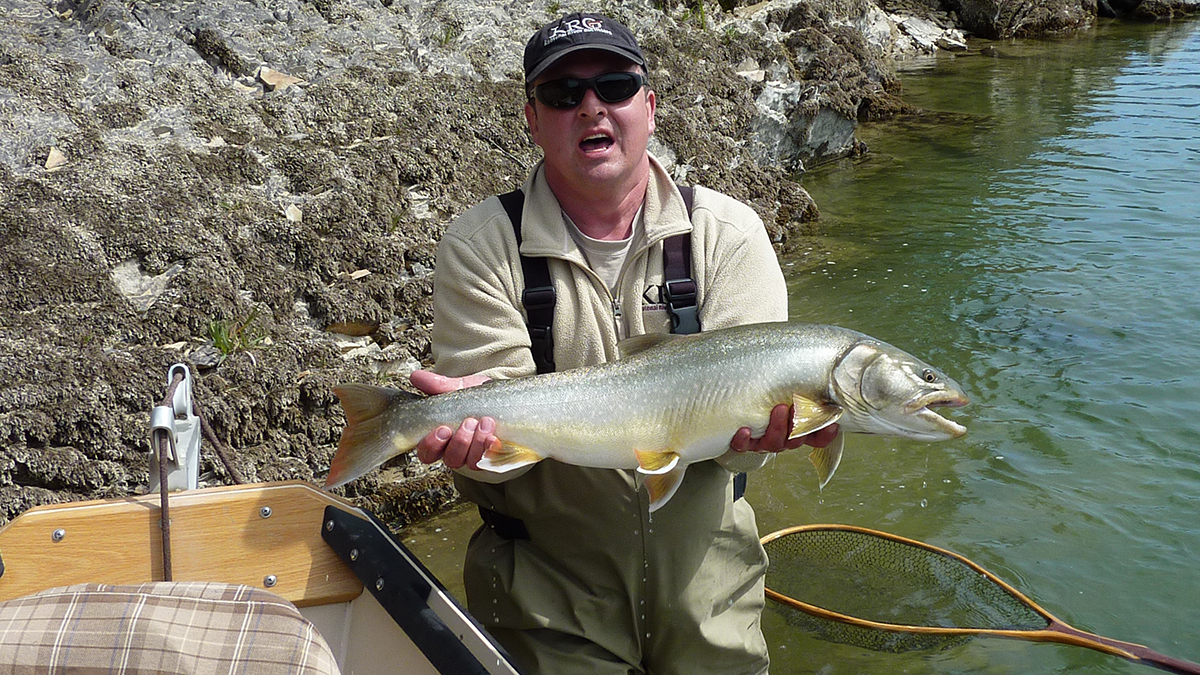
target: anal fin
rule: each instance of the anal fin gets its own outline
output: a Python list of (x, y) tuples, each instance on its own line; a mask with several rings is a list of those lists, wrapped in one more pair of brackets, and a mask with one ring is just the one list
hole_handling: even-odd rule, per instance
[(542, 460), (542, 456), (532, 449), (509, 442), (501, 441), (498, 445), (488, 449), (478, 463), (479, 469), (499, 473), (503, 473), (534, 464)]
[(638, 472), (649, 475), (658, 475), (665, 474), (673, 470), (679, 464), (680, 456), (675, 451), (650, 451), (634, 450), (639, 465)]

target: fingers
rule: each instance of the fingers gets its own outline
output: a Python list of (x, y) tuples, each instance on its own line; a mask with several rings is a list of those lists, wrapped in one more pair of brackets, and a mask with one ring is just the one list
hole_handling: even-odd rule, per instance
[(752, 431), (747, 427), (741, 427), (735, 434), (730, 444), (730, 448), (738, 452), (745, 452), (751, 450), (754, 440), (751, 436)]
[(777, 452), (788, 448), (788, 436), (791, 430), (791, 405), (781, 404), (772, 409), (768, 426), (764, 434), (757, 442), (760, 451)]
[(453, 434), (453, 430), (446, 426), (440, 426), (423, 438), (416, 446), (418, 459), (425, 464), (431, 464), (442, 458), (447, 443)]
[(444, 393), (481, 384), (490, 380), (487, 376), (476, 374), (453, 378), (442, 375), (426, 370), (414, 370), (409, 377), (410, 381), (414, 386), (425, 394), (432, 395)]
[(483, 417), (479, 421), (475, 434), (467, 453), (467, 466), (473, 470), (478, 470), (478, 463), (488, 449), (500, 443), (495, 435), (496, 424), (494, 419), (489, 417)]
[(829, 445), (839, 433), (839, 427), (836, 423), (814, 432), (792, 439), (787, 438), (791, 431), (791, 407), (785, 404), (781, 404), (772, 409), (767, 428), (761, 437), (753, 439), (751, 429), (744, 427), (736, 432), (730, 444), (731, 449), (740, 452), (750, 451), (759, 452), (778, 452), (788, 449), (793, 449), (806, 445), (819, 448)]
[(471, 469), (478, 469), (478, 463), (488, 449), (499, 442), (495, 435), (496, 424), (494, 418), (484, 417), (480, 419), (470, 418), (465, 419), (456, 431), (446, 426), (440, 426), (422, 439), (417, 446), (418, 458), (428, 465), (441, 459), (448, 468), (457, 469), (465, 466)]
[(832, 443), (840, 431), (839, 425), (835, 423), (817, 431), (799, 438), (805, 444), (817, 448), (825, 447)]
[[(496, 425), (494, 418), (484, 417), (480, 419), (466, 418), (456, 430), (444, 425), (437, 428), (424, 437), (416, 447), (418, 459), (429, 465), (441, 459), (448, 468), (457, 469), (465, 466), (477, 470), (479, 461), (487, 449), (498, 442), (494, 434)], [(474, 386), (487, 382), (491, 378), (476, 374), (453, 378), (425, 370), (415, 370), (410, 375), (410, 382), (425, 394), (434, 395)]]
[(781, 404), (772, 409), (767, 428), (762, 437), (753, 438), (751, 429), (747, 427), (740, 428), (735, 434), (730, 444), (730, 448), (738, 452), (776, 452), (784, 450), (790, 428), (790, 406)]

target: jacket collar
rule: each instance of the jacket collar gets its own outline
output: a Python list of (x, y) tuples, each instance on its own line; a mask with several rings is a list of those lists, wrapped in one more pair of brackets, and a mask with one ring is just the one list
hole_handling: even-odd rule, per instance
[[(546, 181), (543, 163), (539, 163), (523, 187), (526, 196), (522, 216), (522, 243), (520, 249), (521, 255), (557, 257), (583, 263), (585, 259), (567, 230), (559, 202)], [(671, 236), (690, 231), (692, 227), (686, 206), (673, 180), (654, 156), (650, 154), (650, 178), (643, 207), (643, 220), (646, 244), (652, 244)]]

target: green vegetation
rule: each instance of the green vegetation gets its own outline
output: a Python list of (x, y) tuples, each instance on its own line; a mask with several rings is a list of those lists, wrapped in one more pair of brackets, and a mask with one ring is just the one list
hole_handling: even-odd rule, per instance
[(437, 38), (439, 43), (443, 46), (448, 45), (462, 35), (464, 33), (462, 26), (452, 23), (443, 24), (443, 29), (441, 35)]
[[(680, 21), (685, 23), (691, 21), (695, 23), (701, 30), (708, 30), (708, 25), (706, 12), (703, 0), (683, 0), (682, 4), (684, 8), (683, 12), (680, 16)], [(656, 0), (653, 4), (656, 9), (670, 15), (670, 11), (676, 3), (671, 0)], [(722, 7), (726, 6), (722, 1)], [(730, 9), (733, 5), (734, 4), (730, 4)]]
[(209, 325), (209, 337), (215, 347), (224, 357), (239, 351), (248, 351), (260, 345), (267, 337), (262, 328), (254, 323), (258, 316), (258, 310), (254, 308), (244, 320), (234, 320), (228, 319), (211, 321)]
[(694, 19), (701, 30), (708, 30), (708, 25), (706, 13), (703, 1), (699, 0), (695, 2), (689, 2), (688, 7), (685, 11), (682, 17), (682, 21), (686, 22)]

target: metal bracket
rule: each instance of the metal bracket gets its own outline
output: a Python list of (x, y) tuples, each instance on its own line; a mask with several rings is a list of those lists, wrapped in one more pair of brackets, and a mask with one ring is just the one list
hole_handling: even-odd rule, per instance
[(188, 367), (184, 364), (174, 364), (168, 371), (166, 380), (168, 388), (177, 373), (182, 374), (183, 380), (176, 389), (170, 406), (157, 405), (151, 412), (151, 454), (149, 478), (149, 492), (159, 491), (159, 474), (158, 443), (161, 436), (165, 434), (169, 442), (167, 485), (169, 491), (178, 491), (198, 488), (201, 427), (199, 418), (194, 414), (192, 404), (192, 379)]

